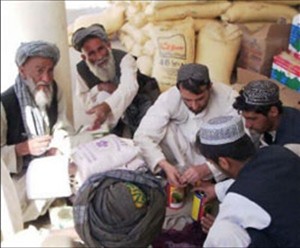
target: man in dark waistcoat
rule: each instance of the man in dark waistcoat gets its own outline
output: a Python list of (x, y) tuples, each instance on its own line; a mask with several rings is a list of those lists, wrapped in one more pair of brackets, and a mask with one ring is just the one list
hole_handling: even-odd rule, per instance
[(132, 137), (142, 118), (148, 109), (156, 99), (160, 92), (156, 80), (141, 73), (137, 68), (135, 59), (129, 54), (121, 50), (112, 48), (107, 34), (103, 26), (99, 24), (94, 24), (88, 27), (79, 29), (72, 35), (72, 44), (75, 49), (81, 53), (82, 60), (77, 64), (77, 94), (82, 102), (88, 114), (95, 114), (95, 118), (91, 127), (93, 129), (99, 128), (103, 123), (107, 123), (112, 132), (122, 137), (125, 125), (130, 132), (129, 137)]
[(245, 125), (250, 131), (250, 133), (258, 133), (261, 146), (276, 144), (282, 146), (286, 146), (293, 150), (296, 154), (300, 155), (300, 134), (299, 130), (300, 122), (300, 111), (294, 108), (283, 106), (279, 96), (279, 89), (278, 85), (270, 80), (255, 80), (250, 82), (240, 91), (240, 95), (237, 97), (233, 107), (239, 111), (245, 119)]
[(275, 145), (264, 147), (255, 152), (254, 144), (245, 133), (241, 117), (222, 116), (210, 120), (201, 127), (198, 136), (199, 149), (203, 155), (214, 163), (230, 177), (235, 179), (222, 201), (218, 215), (209, 231), (204, 246), (209, 247), (297, 247), (300, 242), (300, 211), (299, 207), (300, 201), (300, 158), (296, 154), (281, 146)]
[(31, 41), (33, 42), (22, 43), (18, 49), (16, 55), (16, 61), (19, 71), (14, 85), (1, 94), (1, 157), (10, 174), (15, 184), (23, 214), (23, 222), (35, 219), (46, 211), (50, 201), (34, 201), (28, 200), (26, 193), (26, 183), (25, 178), (28, 165), (33, 159), (49, 155), (53, 155), (64, 152), (69, 142), (65, 137), (74, 131), (66, 116), (66, 106), (60, 89), (54, 79), (54, 69), (59, 59), (60, 55), (59, 50), (55, 44), (42, 41)]

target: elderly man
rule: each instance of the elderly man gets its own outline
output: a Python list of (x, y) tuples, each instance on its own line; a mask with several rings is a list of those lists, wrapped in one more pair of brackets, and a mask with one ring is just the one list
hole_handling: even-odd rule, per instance
[(51, 201), (38, 200), (34, 201), (27, 199), (25, 178), (27, 167), (33, 159), (49, 155), (64, 153), (69, 146), (69, 142), (66, 136), (74, 131), (66, 118), (65, 105), (61, 91), (54, 79), (54, 68), (58, 61), (60, 56), (59, 50), (56, 45), (42, 41), (33, 41), (26, 43), (22, 43), (16, 53), (16, 62), (19, 72), (14, 85), (1, 94), (1, 157), (7, 166), (15, 185), (20, 200), (24, 222), (36, 219), (37, 217), (45, 212)]
[(237, 93), (225, 84), (217, 83), (212, 84), (209, 77), (208, 69), (205, 65), (197, 64), (187, 64), (181, 66), (178, 71), (177, 80), (177, 85), (172, 87), (168, 90), (161, 94), (153, 106), (147, 112), (134, 136), (134, 140), (141, 149), (141, 153), (149, 166), (153, 172), (157, 173), (163, 170), (167, 177), (168, 182), (172, 185), (182, 187), (189, 183), (193, 184), (197, 181), (203, 178), (209, 178), (213, 174), (217, 181), (222, 179), (222, 173), (209, 163), (205, 159), (202, 155), (196, 152), (195, 145), (196, 134), (203, 122), (213, 117), (221, 115), (223, 113), (237, 115), (237, 112), (232, 108), (232, 104)]
[(279, 88), (275, 83), (270, 80), (255, 80), (246, 85), (244, 89), (240, 91), (240, 95), (237, 97), (233, 107), (239, 111), (245, 119), (245, 124), (252, 134), (254, 131), (260, 135), (260, 141), (261, 145), (267, 145), (274, 144), (289, 147), (300, 156), (300, 134), (299, 130), (300, 122), (300, 111), (294, 108), (282, 106), (279, 96)]
[[(236, 181), (231, 185), (222, 201), (218, 215), (209, 232), (203, 247), (297, 247), (300, 241), (299, 231), (300, 221), (300, 180), (300, 161), (299, 157), (289, 150), (281, 146), (276, 145), (264, 147), (256, 151), (253, 142), (245, 133), (241, 117), (221, 116), (210, 120), (201, 126), (198, 139), (199, 150), (206, 158), (210, 160), (230, 177)], [(209, 193), (208, 188), (200, 187), (198, 189)]]
[(88, 27), (79, 29), (72, 35), (72, 44), (75, 49), (80, 52), (82, 60), (77, 65), (77, 93), (88, 113), (97, 115), (91, 128), (97, 128), (106, 122), (115, 134), (122, 136), (125, 126), (129, 132), (129, 138), (134, 133), (139, 124), (141, 119), (149, 108), (153, 103), (159, 94), (159, 88), (156, 80), (140, 73), (137, 68), (135, 59), (130, 55), (119, 49), (112, 49), (108, 36), (103, 26), (99, 24), (94, 24)]

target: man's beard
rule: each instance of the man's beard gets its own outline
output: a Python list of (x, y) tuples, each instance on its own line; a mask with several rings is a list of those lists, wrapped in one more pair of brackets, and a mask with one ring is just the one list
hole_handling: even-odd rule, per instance
[(29, 79), (25, 81), (27, 86), (28, 86), (30, 91), (33, 96), (34, 100), (36, 104), (40, 109), (44, 110), (47, 108), (46, 107), (50, 106), (52, 100), (53, 94), (53, 90), (52, 83), (47, 83), (47, 84), (42, 81), (38, 82), (39, 83), (34, 83), (32, 79)]
[(109, 50), (109, 52), (108, 56), (103, 59), (107, 59), (107, 61), (102, 65), (96, 65), (101, 63), (101, 61), (98, 61), (94, 64), (93, 64), (87, 60), (86, 61), (87, 64), (92, 73), (100, 79), (101, 81), (106, 82), (113, 82), (115, 77), (115, 63), (113, 55), (111, 50)]

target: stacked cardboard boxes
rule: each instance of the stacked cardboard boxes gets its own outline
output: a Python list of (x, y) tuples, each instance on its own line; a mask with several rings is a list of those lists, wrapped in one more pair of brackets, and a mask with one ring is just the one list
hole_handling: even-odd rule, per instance
[(272, 67), (271, 78), (274, 79), (290, 88), (299, 92), (300, 92), (300, 13), (293, 18), (293, 21), (290, 34), (289, 45), (288, 51), (281, 52), (279, 55), (274, 56), (273, 61)]

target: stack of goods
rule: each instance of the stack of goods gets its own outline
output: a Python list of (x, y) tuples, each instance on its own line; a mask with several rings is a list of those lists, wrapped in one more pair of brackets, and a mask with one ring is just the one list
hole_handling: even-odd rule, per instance
[(272, 69), (271, 78), (274, 79), (290, 88), (299, 92), (300, 92), (300, 13), (294, 17), (291, 29), (289, 42), (288, 51), (284, 51), (274, 57), (273, 62)]
[[(110, 34), (116, 34), (125, 50), (138, 58), (137, 62), (140, 70), (145, 74), (156, 78), (162, 91), (167, 89), (176, 83), (176, 76), (178, 68), (183, 64), (196, 62), (206, 64), (209, 68), (212, 81), (229, 84), (233, 82), (232, 78), (241, 46), (244, 33), (240, 26), (243, 25), (253, 32), (267, 24), (274, 24), (281, 18), (285, 19), (287, 23), (291, 23), (293, 16), (297, 14), (295, 6), (299, 1), (239, 1), (189, 0), (187, 1), (111, 1), (112, 5), (97, 16), (90, 16), (90, 23), (84, 18), (75, 21), (73, 27), (69, 34), (81, 26), (86, 26), (98, 21), (103, 24)], [(272, 65), (273, 54), (269, 60), (269, 71)]]

